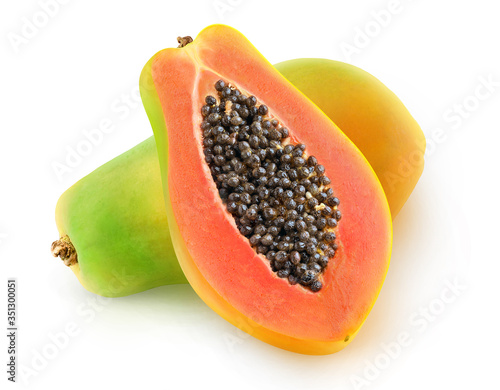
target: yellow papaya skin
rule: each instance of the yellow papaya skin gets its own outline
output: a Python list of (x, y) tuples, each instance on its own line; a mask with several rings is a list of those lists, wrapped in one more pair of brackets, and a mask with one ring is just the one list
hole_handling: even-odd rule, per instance
[(420, 127), (399, 98), (380, 81), (369, 73), (355, 66), (341, 62), (325, 59), (310, 58), (285, 61), (274, 65), (283, 75), (322, 110), (348, 137), (360, 150), (371, 164), (383, 187), (390, 206), (392, 217), (394, 219), (410, 196), (422, 173), (424, 167), (425, 137)]
[[(107, 163), (76, 183), (60, 197), (56, 210), (56, 220), (60, 237), (69, 239), (79, 255), (76, 262), (65, 261), (86, 289), (99, 295), (116, 297), (128, 295), (162, 285), (182, 283), (187, 283), (175, 256), (170, 236), (163, 197), (160, 170), (154, 136)], [(406, 201), (419, 178), (423, 168), (423, 159), (407, 177), (398, 173), (400, 161), (407, 161), (415, 151), (422, 152), (425, 148), (425, 139), (419, 127), (399, 99), (377, 79), (361, 69), (341, 62), (323, 59), (297, 59), (280, 63), (274, 66), (330, 117), (361, 151), (372, 166), (386, 192), (393, 219)], [(60, 255), (55, 245), (52, 253)]]

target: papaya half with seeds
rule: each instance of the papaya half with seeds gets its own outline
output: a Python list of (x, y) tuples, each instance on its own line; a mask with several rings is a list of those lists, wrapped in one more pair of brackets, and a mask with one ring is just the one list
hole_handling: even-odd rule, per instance
[[(82, 179), (62, 195), (56, 208), (56, 217), (61, 239), (54, 243), (52, 252), (63, 259), (87, 289), (98, 294), (108, 296), (122, 296), (149, 289), (162, 284), (187, 283), (178, 264), (171, 242), (162, 194), (160, 170), (154, 138), (152, 137), (114, 159)], [(342, 130), (360, 149), (374, 169), (386, 191), (393, 219), (396, 212), (406, 199), (418, 178), (415, 174), (403, 178), (392, 186), (387, 180), (389, 172), (397, 172), (396, 162), (400, 159), (408, 160), (414, 145), (425, 145), (425, 139), (411, 116), (392, 92), (373, 76), (349, 64), (325, 59), (295, 59), (276, 64), (275, 68), (321, 108)], [(155, 221), (154, 232), (136, 226), (151, 226), (151, 221)], [(370, 142), (375, 138), (384, 140), (385, 146)], [(134, 223), (129, 226), (130, 212), (134, 213)], [(79, 228), (85, 220), (86, 229)], [(163, 271), (164, 277), (158, 277)], [(137, 270), (142, 270), (137, 277)]]
[(161, 170), (167, 215), (174, 249), (185, 276), (198, 295), (215, 311), (235, 326), (268, 343), (287, 350), (307, 354), (326, 354), (336, 352), (351, 342), (365, 320), (381, 289), (389, 264), (392, 240), (391, 216), (386, 197), (374, 171), (358, 149), (323, 112), (289, 82), (236, 30), (221, 24), (204, 29), (194, 41), (181, 48), (163, 50), (151, 58), (140, 75), (141, 96), (154, 130)]

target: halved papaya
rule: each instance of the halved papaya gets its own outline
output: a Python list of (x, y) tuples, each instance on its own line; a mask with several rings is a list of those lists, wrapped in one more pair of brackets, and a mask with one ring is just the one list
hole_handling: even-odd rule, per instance
[[(268, 343), (291, 351), (308, 354), (325, 354), (339, 351), (351, 341), (366, 318), (382, 286), (389, 264), (392, 239), (391, 217), (386, 197), (374, 172), (362, 154), (328, 117), (272, 67), (240, 33), (228, 26), (214, 25), (203, 30), (194, 41), (181, 48), (163, 50), (151, 58), (141, 73), (141, 95), (154, 131), (160, 162), (168, 220), (175, 252), (186, 277), (199, 296), (214, 310), (237, 327)], [(267, 141), (256, 141), (252, 136), (267, 137)], [(262, 235), (255, 233), (259, 225)]]

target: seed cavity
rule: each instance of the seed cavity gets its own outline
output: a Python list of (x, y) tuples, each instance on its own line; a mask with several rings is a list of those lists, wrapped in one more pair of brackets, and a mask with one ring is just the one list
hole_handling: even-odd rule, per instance
[(271, 270), (281, 278), (286, 278), (291, 285), (298, 284), (316, 293), (322, 289), (321, 276), (334, 257), (337, 250), (335, 230), (342, 215), (338, 207), (340, 202), (330, 186), (331, 180), (326, 176), (325, 167), (319, 163), (316, 157), (307, 155), (305, 144), (293, 144), (289, 138), (289, 130), (274, 119), (267, 105), (259, 104), (256, 96), (247, 96), (224, 80), (217, 80), (214, 85), (214, 95), (205, 96), (205, 104), (201, 107), (203, 144), (205, 158), (224, 204), (233, 217), (241, 234), (245, 236), (255, 251), (269, 259)]

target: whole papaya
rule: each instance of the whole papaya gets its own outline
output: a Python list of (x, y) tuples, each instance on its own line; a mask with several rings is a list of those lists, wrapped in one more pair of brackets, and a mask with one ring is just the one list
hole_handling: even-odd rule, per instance
[(295, 86), (318, 106), (353, 142), (365, 156), (376, 173), (384, 189), (394, 219), (408, 199), (420, 177), (424, 167), (425, 137), (420, 127), (398, 97), (379, 80), (367, 72), (355, 66), (338, 61), (311, 58), (291, 60), (279, 63), (275, 67)]
[[(69, 266), (86, 289), (100, 295), (112, 297), (125, 296), (162, 285), (187, 283), (175, 256), (170, 237), (163, 197), (160, 170), (154, 137), (150, 138), (105, 164), (72, 186), (60, 197), (56, 209), (56, 221), (60, 237), (52, 246), (53, 256), (58, 256)], [(393, 219), (409, 196), (423, 170), (423, 160), (411, 175), (390, 180), (392, 174), (397, 176), (399, 159), (406, 159), (419, 147), (425, 147), (425, 139), (419, 127), (399, 99), (376, 78), (356, 67), (341, 62), (322, 59), (298, 59), (280, 63), (274, 66), (328, 115), (358, 147), (370, 163), (386, 191)]]
[(160, 177), (160, 171), (154, 139), (150, 138), (103, 165), (70, 187), (60, 198), (56, 207), (56, 222), (61, 238), (52, 244), (52, 252), (54, 256), (59, 256), (71, 269), (85, 288), (94, 293), (108, 297), (125, 296), (163, 285), (183, 283), (188, 283), (177, 261), (170, 237), (163, 198)]

